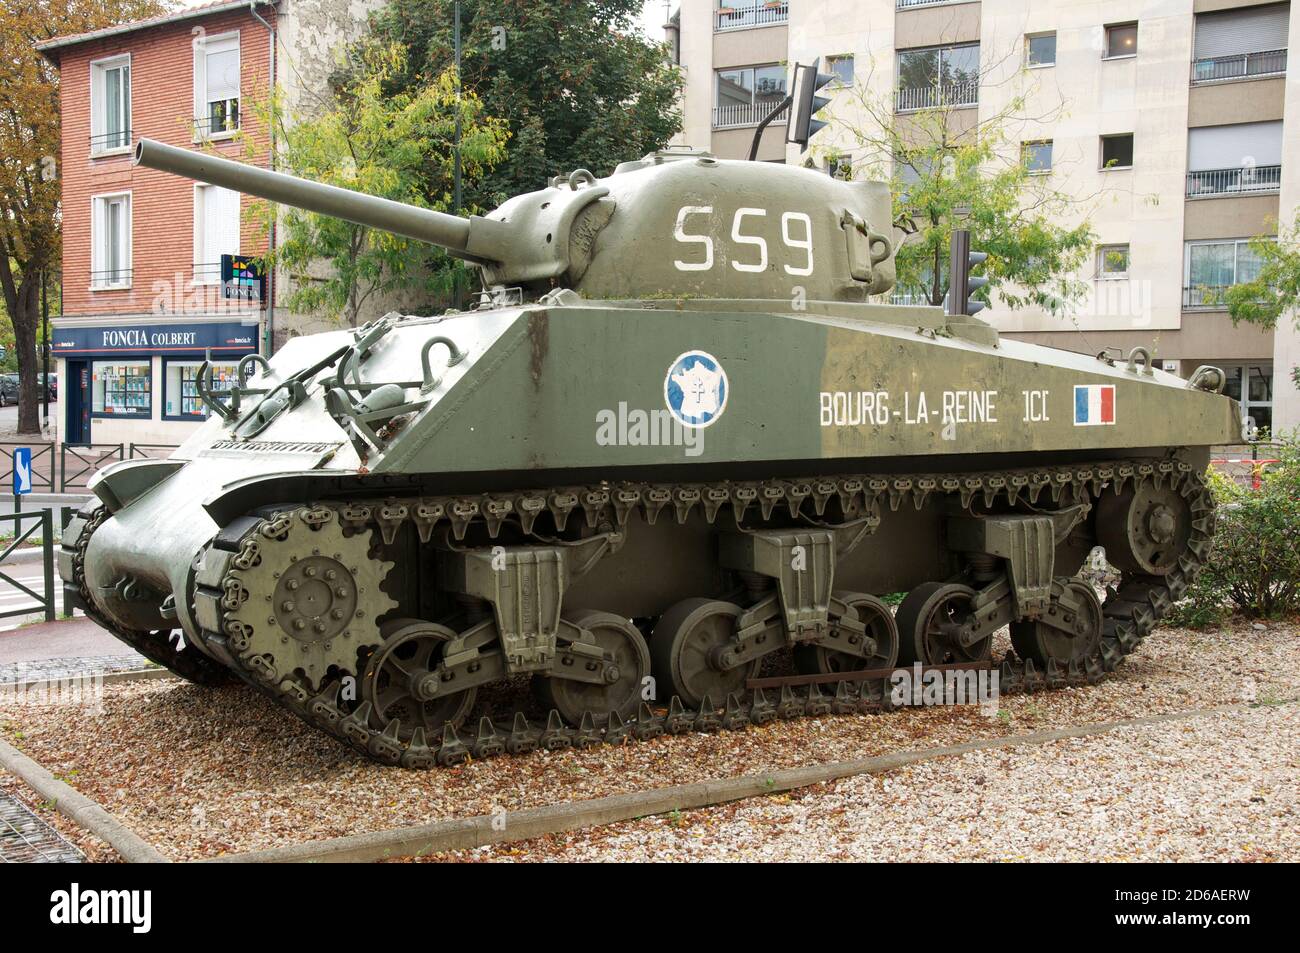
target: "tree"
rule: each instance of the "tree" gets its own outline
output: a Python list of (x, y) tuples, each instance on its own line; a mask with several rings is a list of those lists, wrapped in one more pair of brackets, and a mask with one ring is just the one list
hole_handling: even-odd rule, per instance
[[(987, 83), (988, 69), (952, 75), (939, 72), (936, 59), (932, 85), (903, 71), (903, 89), (882, 92), (870, 78), (853, 88), (831, 118), (832, 130), (846, 131), (865, 155), (851, 174), (889, 182), (895, 198), (895, 225), (907, 235), (896, 257), (898, 291), (941, 306), (948, 290), (946, 271), (953, 228), (969, 228), (972, 247), (989, 254), (982, 274), (990, 279), (980, 298), (996, 289), (1001, 303), (1012, 309), (1033, 305), (1059, 315), (1082, 296), (1088, 285), (1076, 275), (1089, 259), (1095, 236), (1089, 221), (1078, 210), (1091, 199), (1058, 191), (1048, 176), (1035, 175), (1019, 143), (1024, 126), (1048, 123), (1054, 117), (1027, 115), (1028, 91), (1020, 90), (1005, 105), (971, 125), (972, 110), (961, 108), (972, 91)], [(900, 113), (898, 96), (921, 108)]]
[[(371, 42), (354, 50), (354, 69), (346, 86), (340, 87), (322, 111), (290, 120), (274, 100), (264, 109), (277, 130), (280, 163), (293, 175), (443, 212), (451, 205), (452, 143), (458, 109), (460, 118), (462, 163), (467, 182), (476, 183), (503, 156), (507, 133), (503, 122), (484, 116), (482, 102), (470, 92), (457, 97), (453, 72), (443, 71), (426, 84), (391, 91), (392, 79), (406, 68), (402, 46)], [(285, 212), (282, 239), (272, 258), (294, 278), (287, 304), (296, 310), (336, 309), (354, 326), (360, 309), (370, 297), (398, 288), (422, 286), (430, 291), (461, 265), (428, 244), (327, 216), (290, 208)], [(327, 275), (320, 277), (309, 270), (319, 261), (327, 264)], [(266, 224), (273, 212), (263, 203), (258, 212)]]
[[(1234, 323), (1245, 321), (1270, 330), (1274, 329), (1282, 315), (1300, 306), (1300, 210), (1291, 226), (1279, 230), (1278, 236), (1264, 235), (1252, 238), (1249, 245), (1258, 263), (1258, 271), (1253, 280), (1233, 285), (1219, 292), (1208, 288), (1202, 292), (1206, 298), (1221, 294)], [(1295, 386), (1300, 387), (1300, 366), (1290, 369)], [(1300, 310), (1294, 317), (1300, 327)]]
[[(505, 159), (469, 196), (482, 207), (494, 207), (512, 195), (541, 188), (549, 177), (581, 167), (605, 176), (620, 162), (663, 147), (680, 128), (678, 71), (667, 63), (663, 47), (635, 32), (634, 21), (643, 4), (636, 0), (462, 0), (462, 77), (464, 86), (481, 96), (486, 113), (507, 120), (512, 140)], [(409, 52), (410, 72), (399, 80), (399, 87), (417, 86), (453, 66), (453, 3), (449, 0), (393, 0), (371, 18), (373, 34), (387, 41), (404, 43)]]
[(0, 290), (12, 326), (20, 376), (18, 431), (39, 432), (37, 347), (40, 322), (40, 292), (42, 277), (59, 268), (60, 254), (58, 157), (60, 153), (60, 115), (57, 71), (34, 49), (34, 44), (58, 35), (74, 34), (156, 14), (163, 8), (157, 0), (6, 0), (0, 8), (0, 126)]

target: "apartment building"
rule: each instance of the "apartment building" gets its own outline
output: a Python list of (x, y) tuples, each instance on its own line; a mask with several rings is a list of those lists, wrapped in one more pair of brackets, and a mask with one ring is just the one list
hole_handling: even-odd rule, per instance
[[(668, 31), (685, 73), (683, 142), (728, 158), (746, 158), (758, 123), (786, 96), (791, 64), (821, 58), (822, 72), (835, 75), (828, 112), (841, 121), (819, 136), (813, 154), (829, 174), (846, 174), (882, 163), (846, 130), (869, 120), (857, 103), (862, 93), (885, 96), (896, 116), (942, 108), (959, 131), (1005, 111), (1014, 97), (1025, 97), (1017, 129), (1023, 161), (1077, 201), (1099, 237), (1093, 258), (1082, 275), (1088, 292), (1067, 317), (994, 305), (984, 315), (1010, 337), (1082, 352), (1153, 345), (1164, 368), (1186, 374), (1206, 362), (1228, 371), (1230, 391), (1257, 426), (1300, 426), (1300, 396), (1288, 376), (1300, 346), (1289, 327), (1274, 334), (1246, 325), (1234, 327), (1223, 305), (1223, 288), (1251, 278), (1258, 263), (1247, 241), (1291, 219), (1300, 200), (1300, 170), (1295, 162), (1300, 105), (1288, 67), (1288, 41), (1300, 13), (1278, 0), (1095, 0), (1068, 4), (1043, 0), (684, 0)], [(784, 142), (784, 123), (775, 122), (763, 134), (757, 158), (768, 161), (806, 161), (806, 156)]]
[(293, 317), (277, 309), (278, 283), (258, 262), (275, 237), (249, 213), (254, 200), (238, 193), (133, 165), (133, 148), (140, 137), (268, 167), (275, 144), (257, 108), (277, 88), (291, 107), (326, 83), (335, 46), (364, 26), (348, 0), (221, 0), (162, 16), (44, 42), (37, 47), (59, 70), (62, 136), (58, 173), (62, 188), (62, 313), (50, 322), (62, 407), (59, 436), (65, 443), (179, 444), (211, 413), (199, 391), (198, 371), (205, 359), (212, 364), (211, 387), (217, 393), (229, 387), (244, 355), (269, 352), (272, 334)]

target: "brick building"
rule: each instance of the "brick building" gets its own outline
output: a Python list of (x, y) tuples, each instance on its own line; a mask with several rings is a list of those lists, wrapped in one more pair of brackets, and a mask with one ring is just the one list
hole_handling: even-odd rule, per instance
[(276, 310), (280, 281), (257, 275), (257, 259), (275, 238), (248, 213), (253, 198), (133, 165), (133, 145), (142, 137), (269, 167), (274, 144), (255, 107), (275, 88), (292, 111), (325, 85), (337, 45), (357, 35), (374, 0), (219, 0), (154, 18), (43, 42), (37, 48), (59, 69), (62, 118), (63, 299), (61, 316), (51, 320), (62, 407), (59, 436), (68, 443), (180, 443), (208, 414), (195, 389), (197, 370), (205, 358), (213, 361), (215, 389), (232, 379), (241, 356), (270, 350), (272, 334), (292, 319)]

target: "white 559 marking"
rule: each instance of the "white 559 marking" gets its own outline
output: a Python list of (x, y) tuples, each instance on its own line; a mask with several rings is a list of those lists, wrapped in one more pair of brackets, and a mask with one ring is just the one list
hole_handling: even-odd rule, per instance
[(684, 230), (685, 221), (688, 216), (695, 214), (711, 214), (713, 210), (712, 206), (685, 206), (680, 209), (676, 219), (674, 231), (674, 236), (678, 241), (686, 243), (699, 243), (705, 245), (705, 261), (697, 263), (692, 263), (679, 260), (673, 261), (677, 269), (685, 271), (700, 271), (709, 270), (713, 264), (713, 247), (712, 238), (707, 235), (687, 235)]
[[(813, 231), (810, 215), (800, 212), (786, 212), (781, 215), (782, 238), (786, 247), (804, 253), (802, 264), (783, 263), (784, 272), (794, 276), (810, 276), (814, 270)], [(768, 244), (764, 237), (743, 232), (744, 218), (766, 218), (768, 210), (755, 207), (740, 207), (734, 214), (730, 236), (737, 245), (753, 246), (758, 252), (758, 262), (747, 262), (731, 258), (731, 265), (737, 272), (760, 273), (769, 268)], [(706, 271), (712, 269), (714, 262), (714, 244), (710, 234), (690, 234), (685, 231), (686, 219), (693, 215), (713, 215), (713, 206), (682, 206), (676, 218), (673, 235), (681, 243), (704, 245), (704, 260), (693, 262), (674, 259), (674, 265), (680, 271)], [(803, 228), (793, 230), (802, 234), (792, 234), (791, 226), (796, 222)]]

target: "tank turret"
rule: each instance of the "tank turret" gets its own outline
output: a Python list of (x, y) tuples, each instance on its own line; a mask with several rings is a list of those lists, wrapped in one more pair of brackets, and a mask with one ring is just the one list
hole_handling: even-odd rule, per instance
[(134, 152), (138, 164), (434, 244), (480, 266), (486, 290), (522, 287), (531, 299), (560, 286), (589, 298), (630, 299), (675, 297), (792, 300), (861, 301), (892, 288), (894, 274), (890, 192), (883, 182), (842, 182), (815, 171), (780, 165), (721, 160), (695, 150), (665, 150), (619, 166), (614, 175), (600, 180), (584, 169), (551, 180), (546, 188), (512, 198), (486, 216), (458, 217), (143, 139)]

